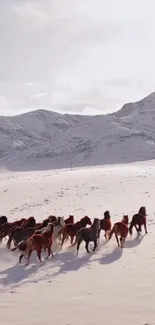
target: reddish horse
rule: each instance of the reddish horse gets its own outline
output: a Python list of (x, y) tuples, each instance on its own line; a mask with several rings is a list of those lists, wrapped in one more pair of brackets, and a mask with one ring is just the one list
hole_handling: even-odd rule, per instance
[(22, 225), (25, 220), (26, 219), (21, 218), (23, 219), (18, 220), (14, 222), (7, 222), (3, 224), (0, 228), (0, 242), (2, 242), (2, 239), (6, 237), (9, 233), (9, 231), (10, 231), (12, 227), (17, 226), (18, 226)]
[[(112, 237), (114, 233), (118, 244), (118, 247), (122, 247), (123, 248), (126, 238), (128, 234), (128, 215), (124, 215), (122, 221), (120, 222), (116, 222), (113, 227), (109, 234), (109, 237), (108, 242)], [(119, 240), (118, 236), (120, 236), (120, 242), (119, 244)]]
[(19, 257), (19, 263), (21, 263), (22, 259), (24, 256), (27, 257), (27, 261), (26, 266), (27, 264), (28, 266), (30, 257), (33, 251), (36, 250), (39, 261), (42, 262), (41, 257), (41, 252), (43, 248), (46, 252), (46, 248), (48, 250), (48, 254), (46, 258), (47, 259), (51, 254), (53, 258), (54, 256), (51, 248), (52, 244), (53, 226), (53, 224), (51, 224), (51, 229), (43, 234), (33, 234), (27, 241), (23, 241), (18, 244), (15, 248), (11, 249), (11, 251), (15, 251), (18, 248), (22, 253)]
[(138, 234), (138, 235), (142, 232), (142, 228), (140, 227), (144, 226), (145, 232), (147, 234), (146, 217), (146, 208), (145, 206), (141, 206), (138, 213), (133, 215), (132, 220), (130, 224), (129, 231), (130, 235), (132, 235), (132, 230), (134, 226), (136, 230)]
[(62, 238), (61, 249), (63, 245), (65, 240), (68, 238), (68, 235), (71, 239), (71, 244), (73, 244), (74, 237), (75, 237), (77, 233), (80, 229), (92, 224), (91, 221), (91, 219), (87, 216), (84, 217), (79, 221), (73, 224), (67, 224), (59, 231), (58, 236), (61, 236), (62, 234)]
[(51, 248), (52, 244), (53, 226), (53, 224), (51, 224), (51, 230), (48, 231), (42, 234), (37, 234), (31, 235), (33, 236), (29, 238), (27, 244), (27, 254), (28, 254), (26, 266), (27, 265), (29, 264), (29, 260), (32, 253), (32, 251), (36, 250), (39, 261), (42, 262), (41, 257), (41, 253), (42, 249), (46, 250), (46, 249), (48, 250), (48, 254), (46, 258), (47, 259), (51, 254), (53, 258), (54, 256)]
[(68, 224), (73, 224), (74, 222), (74, 216), (73, 215), (69, 215), (69, 216), (66, 220), (65, 218), (65, 223)]
[(111, 222), (111, 217), (109, 211), (105, 211), (104, 214), (104, 218), (102, 219), (100, 219), (100, 224), (99, 237), (100, 239), (100, 233), (102, 229), (103, 231), (104, 229), (105, 233), (104, 235), (107, 240), (108, 233), (110, 232), (110, 231), (112, 227)]

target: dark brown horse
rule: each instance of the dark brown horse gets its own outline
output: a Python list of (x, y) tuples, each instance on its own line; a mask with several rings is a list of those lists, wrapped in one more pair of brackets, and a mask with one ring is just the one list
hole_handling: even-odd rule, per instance
[(15, 226), (19, 226), (22, 225), (25, 220), (26, 219), (21, 218), (23, 219), (18, 220), (14, 222), (8, 222), (4, 223), (1, 227), (0, 225), (0, 242), (2, 242), (2, 239), (6, 237), (7, 235), (8, 237), (8, 234), (11, 228)]
[[(128, 215), (124, 215), (124, 216), (121, 222), (116, 222), (113, 227), (109, 234), (109, 239), (108, 239), (109, 241), (112, 237), (114, 233), (117, 241), (118, 247), (122, 247), (123, 248), (126, 238), (128, 234)], [(118, 236), (120, 236), (120, 242), (119, 244), (119, 240)]]
[(32, 216), (31, 216), (28, 218), (23, 220), (22, 224), (19, 226), (20, 225), (15, 225), (9, 230), (8, 235), (10, 235), (12, 231), (16, 230), (14, 229), (21, 227), (19, 228), (27, 229), (27, 228), (36, 226), (36, 221), (34, 217)]
[(9, 233), (9, 237), (7, 243), (7, 248), (10, 249), (12, 240), (14, 241), (14, 245), (16, 246), (17, 244), (23, 240), (25, 240), (31, 236), (34, 233), (36, 225), (36, 222), (34, 217), (31, 217), (27, 219), (23, 227), (16, 226), (12, 228), (11, 229)]
[(77, 232), (76, 237), (75, 243), (70, 246), (72, 247), (76, 245), (77, 245), (77, 255), (82, 241), (85, 241), (85, 246), (87, 253), (90, 253), (88, 246), (89, 246), (89, 242), (94, 242), (94, 244), (93, 253), (96, 249), (97, 247), (98, 233), (99, 235), (100, 225), (100, 220), (97, 218), (95, 218), (92, 225), (88, 228), (82, 228)]
[(141, 206), (138, 213), (133, 215), (130, 225), (129, 230), (130, 235), (132, 235), (132, 231), (134, 226), (136, 230), (137, 232), (139, 236), (142, 231), (142, 226), (144, 226), (145, 232), (147, 234), (146, 216), (146, 208), (145, 206)]
[(57, 221), (57, 220), (56, 216), (52, 215), (51, 214), (48, 218), (49, 222), (52, 223), (55, 221)]
[(92, 224), (91, 221), (91, 219), (87, 216), (84, 217), (79, 221), (73, 224), (67, 224), (59, 231), (58, 236), (60, 237), (62, 235), (61, 249), (63, 245), (65, 240), (68, 238), (68, 235), (71, 239), (71, 244), (73, 244), (74, 237), (75, 237), (78, 231), (82, 228)]
[(6, 216), (0, 216), (0, 226), (1, 226), (6, 223), (8, 222), (8, 220)]

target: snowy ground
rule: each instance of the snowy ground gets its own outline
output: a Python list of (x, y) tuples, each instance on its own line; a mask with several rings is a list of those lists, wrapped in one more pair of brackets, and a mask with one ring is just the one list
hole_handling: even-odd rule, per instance
[(123, 213), (128, 213), (130, 218), (138, 210), (141, 205), (146, 205), (148, 214), (148, 234), (140, 239), (136, 239), (135, 231), (132, 240), (129, 236), (124, 250), (118, 249), (114, 237), (106, 246), (102, 236), (100, 246), (95, 254), (87, 255), (82, 245), (79, 256), (75, 258), (75, 251), (67, 251), (68, 242), (62, 252), (58, 254), (56, 258), (39, 264), (34, 254), (32, 258), (32, 263), (27, 267), (18, 265), (18, 253), (8, 252), (5, 247), (6, 241), (0, 248), (0, 324), (10, 325), (57, 325), (98, 325), (102, 324), (109, 325), (140, 325), (144, 324), (155, 325), (155, 239), (154, 235), (155, 231), (154, 191), (155, 185), (155, 161), (147, 163), (101, 167), (68, 171), (39, 172), (27, 173), (0, 173), (0, 180), (1, 214), (6, 214), (12, 220), (21, 217), (35, 216), (38, 220), (43, 219), (49, 214), (63, 215), (67, 217), (72, 212), (78, 219), (86, 214), (92, 218), (101, 217), (106, 209), (110, 210), (113, 221), (122, 219)]

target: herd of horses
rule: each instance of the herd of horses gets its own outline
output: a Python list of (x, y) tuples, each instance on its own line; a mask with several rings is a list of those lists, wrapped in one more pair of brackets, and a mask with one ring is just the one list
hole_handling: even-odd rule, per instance
[[(99, 243), (101, 230), (103, 230), (105, 238), (108, 242), (112, 237), (114, 233), (118, 246), (123, 248), (128, 234), (132, 235), (133, 228), (134, 226), (139, 236), (142, 231), (142, 226), (144, 226), (145, 232), (147, 234), (146, 215), (146, 206), (141, 206), (138, 213), (134, 214), (130, 223), (129, 220), (128, 215), (124, 215), (122, 220), (117, 222), (116, 221), (112, 227), (111, 217), (109, 211), (105, 211), (103, 219), (94, 218), (93, 223), (88, 216), (85, 216), (80, 220), (75, 223), (73, 214), (66, 219), (63, 217), (57, 217), (52, 215), (45, 219), (43, 222), (37, 223), (34, 217), (30, 217), (27, 219), (23, 218), (13, 222), (9, 222), (7, 216), (0, 216), (0, 244), (5, 238), (7, 241), (7, 248), (12, 251), (18, 250), (20, 251), (19, 262), (21, 262), (24, 256), (27, 260), (26, 265), (28, 265), (32, 252), (36, 250), (38, 258), (40, 262), (42, 261), (41, 256), (42, 249), (43, 250), (48, 252), (46, 259), (50, 256), (54, 257), (53, 250), (53, 245), (57, 245), (59, 252), (62, 248), (64, 243), (70, 238), (70, 247), (76, 247), (78, 252), (81, 244), (84, 240), (87, 253), (90, 253), (89, 248), (89, 243), (93, 241), (94, 245), (93, 251), (95, 251)], [(12, 241), (15, 247), (11, 248)]]

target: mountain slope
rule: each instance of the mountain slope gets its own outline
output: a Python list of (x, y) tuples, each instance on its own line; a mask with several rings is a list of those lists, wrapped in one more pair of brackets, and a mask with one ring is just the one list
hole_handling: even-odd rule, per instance
[(121, 110), (113, 114), (96, 116), (86, 116), (62, 114), (44, 110), (40, 110), (12, 117), (0, 117), (0, 165), (11, 170), (30, 170), (41, 169), (66, 168), (72, 166), (78, 166), (108, 164), (128, 162), (151, 159), (155, 159), (155, 136), (154, 132), (155, 126), (155, 92), (139, 102), (124, 105)]

